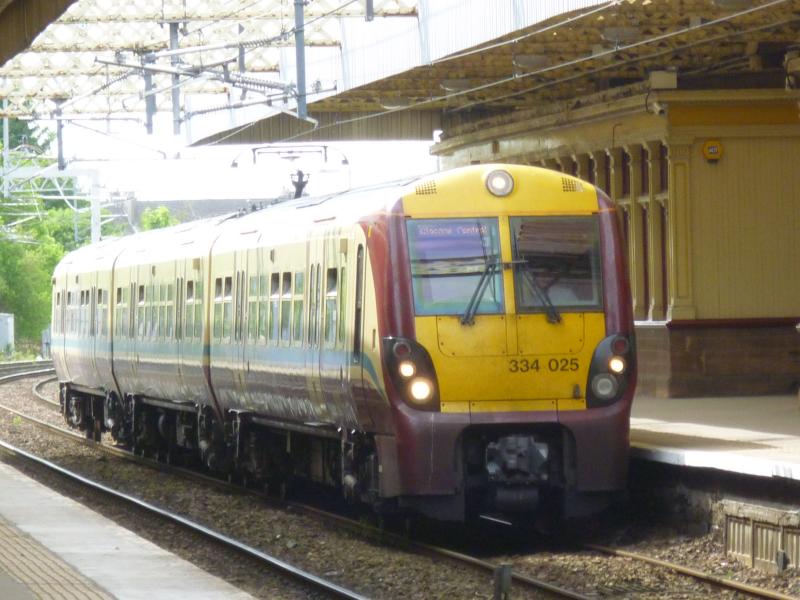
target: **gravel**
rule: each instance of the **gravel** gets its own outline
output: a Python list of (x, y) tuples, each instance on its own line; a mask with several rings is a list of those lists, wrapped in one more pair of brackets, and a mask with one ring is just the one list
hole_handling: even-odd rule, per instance
[[(120, 490), (169, 509), (295, 565), (372, 598), (493, 598), (492, 576), (452, 562), (420, 555), (364, 538), (324, 519), (270, 504), (252, 495), (225, 490), (108, 456), (35, 427), (4, 411), (0, 411), (0, 438)], [(471, 551), (479, 550), (487, 561), (512, 564), (515, 571), (599, 598), (728, 598), (741, 597), (683, 576), (627, 558), (611, 557), (581, 548), (581, 542), (612, 545), (757, 586), (800, 597), (800, 579), (793, 569), (780, 576), (772, 576), (744, 567), (723, 554), (719, 532), (699, 533), (687, 523), (661, 522), (632, 502), (556, 539), (540, 537), (523, 540), (500, 531), (471, 544)], [(219, 552), (218, 548), (169, 526), (150, 525), (107, 502), (105, 506), (91, 505), (116, 521), (259, 598), (293, 598), (306, 596), (283, 580), (266, 576), (249, 561)], [(63, 419), (54, 407), (42, 406), (31, 399), (32, 380), (0, 387), (0, 403), (45, 421), (64, 426)], [(547, 597), (513, 586), (511, 598)], [(86, 492), (60, 484), (70, 496), (87, 496)], [(446, 527), (437, 542), (446, 546), (449, 539)], [(44, 387), (55, 398), (56, 385)], [(436, 526), (428, 528), (428, 535), (438, 535)]]

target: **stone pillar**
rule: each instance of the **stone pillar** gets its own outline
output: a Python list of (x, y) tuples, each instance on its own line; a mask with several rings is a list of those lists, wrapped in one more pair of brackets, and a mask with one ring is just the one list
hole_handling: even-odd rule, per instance
[(629, 242), (629, 267), (633, 301), (634, 319), (643, 321), (648, 315), (648, 300), (646, 296), (647, 283), (645, 279), (646, 270), (645, 265), (646, 255), (644, 246), (645, 242), (643, 217), (644, 213), (638, 199), (642, 192), (641, 164), (642, 160), (642, 145), (631, 145), (625, 148), (630, 157), (629, 168), (630, 193), (628, 203), (629, 209), (629, 224), (628, 228)]
[(691, 143), (670, 143), (668, 150), (669, 165), (668, 218), (669, 235), (668, 260), (669, 285), (670, 297), (667, 317), (669, 321), (680, 320), (693, 320), (696, 315), (693, 299), (693, 289), (691, 251), (691, 243), (692, 227), (690, 205), (690, 171)]
[(651, 250), (648, 254), (649, 263), (648, 269), (650, 296), (650, 305), (648, 311), (648, 319), (655, 321), (665, 320), (665, 312), (664, 299), (665, 295), (663, 274), (666, 267), (663, 260), (662, 249), (667, 240), (663, 240), (664, 224), (664, 216), (662, 212), (664, 205), (659, 197), (659, 184), (661, 175), (660, 156), (660, 141), (646, 143), (647, 158), (650, 184), (648, 198), (649, 203), (648, 218), (648, 237)]

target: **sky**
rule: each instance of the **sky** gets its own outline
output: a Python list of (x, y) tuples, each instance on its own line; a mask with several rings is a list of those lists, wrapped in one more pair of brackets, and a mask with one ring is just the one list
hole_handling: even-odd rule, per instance
[(429, 153), (430, 142), (348, 142), (260, 145), (254, 154), (254, 146), (219, 146), (192, 148), (186, 147), (182, 139), (172, 135), (146, 134), (141, 124), (116, 121), (108, 124), (112, 132), (100, 133), (108, 126), (102, 122), (66, 123), (63, 129), (64, 151), (68, 170), (80, 174), (83, 187), (91, 185), (99, 196), (135, 194), (138, 200), (156, 202), (167, 199), (224, 198), (263, 200), (286, 194), (292, 190), (290, 176), (299, 169), (309, 175), (307, 195), (322, 194), (437, 171), (438, 160)]

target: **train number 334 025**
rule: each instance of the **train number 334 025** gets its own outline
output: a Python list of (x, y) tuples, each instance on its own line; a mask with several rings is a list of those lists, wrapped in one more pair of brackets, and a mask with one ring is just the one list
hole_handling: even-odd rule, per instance
[(534, 359), (511, 359), (508, 363), (508, 370), (512, 373), (519, 373), (538, 372), (544, 369), (550, 372), (571, 372), (578, 371), (580, 367), (579, 362), (577, 358), (553, 358), (546, 360)]

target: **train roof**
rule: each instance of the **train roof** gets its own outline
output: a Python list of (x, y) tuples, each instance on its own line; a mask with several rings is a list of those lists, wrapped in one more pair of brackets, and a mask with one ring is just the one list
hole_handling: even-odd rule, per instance
[[(561, 190), (564, 177), (574, 179), (566, 174), (530, 166), (481, 164), (315, 197), (305, 197), (279, 202), (251, 212), (241, 212), (190, 222), (167, 228), (149, 231), (102, 242), (79, 249), (65, 257), (56, 269), (56, 275), (67, 266), (74, 272), (88, 271), (100, 268), (122, 267), (144, 263), (155, 264), (180, 259), (208, 257), (212, 246), (222, 251), (260, 245), (282, 244), (304, 239), (312, 229), (347, 227), (361, 220), (390, 211), (399, 200), (409, 194), (429, 194), (428, 189), (463, 190), (465, 186), (482, 179), (489, 171), (499, 168), (537, 173), (537, 182), (546, 187)], [(589, 183), (582, 182), (584, 187), (594, 188)]]

